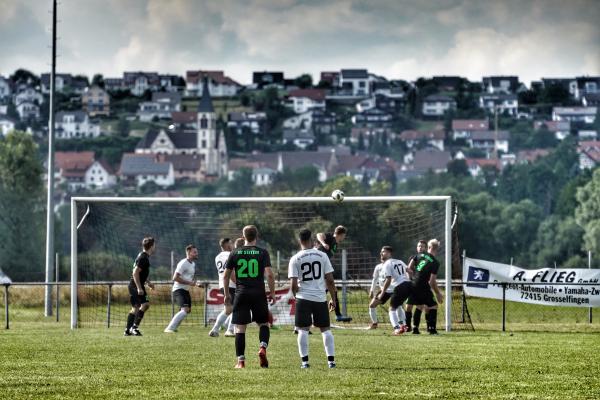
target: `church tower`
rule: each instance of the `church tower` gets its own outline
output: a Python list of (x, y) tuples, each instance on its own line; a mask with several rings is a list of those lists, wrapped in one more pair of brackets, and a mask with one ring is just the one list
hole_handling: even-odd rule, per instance
[(198, 107), (197, 122), (198, 129), (197, 134), (197, 142), (198, 152), (202, 157), (206, 176), (220, 177), (223, 169), (222, 164), (223, 160), (219, 151), (219, 137), (218, 139), (216, 114), (214, 110), (209, 90), (207, 77), (204, 75), (202, 94)]

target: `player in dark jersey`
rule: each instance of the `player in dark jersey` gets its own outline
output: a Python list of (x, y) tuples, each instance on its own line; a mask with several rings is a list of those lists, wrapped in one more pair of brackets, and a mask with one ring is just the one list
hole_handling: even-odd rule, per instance
[[(319, 250), (327, 254), (331, 262), (338, 249), (338, 245), (345, 239), (347, 232), (347, 228), (341, 225), (336, 227), (333, 233), (317, 233), (317, 242), (315, 247)], [(341, 322), (348, 322), (352, 321), (352, 318), (348, 316), (342, 316), (340, 308), (340, 303), (337, 297), (337, 291), (335, 294), (335, 307), (336, 321)]]
[[(419, 240), (417, 244), (416, 250), (416, 254), (410, 258), (408, 266), (408, 271), (410, 277), (413, 272), (419, 255), (427, 250), (427, 240)], [(414, 302), (412, 296), (409, 296), (406, 305), (406, 313), (405, 311), (406, 318), (407, 332), (412, 332), (412, 313)]]
[(132, 307), (128, 315), (126, 329), (124, 333), (125, 336), (143, 336), (139, 329), (139, 325), (150, 305), (144, 285), (147, 284), (152, 290), (155, 286), (148, 280), (150, 265), (149, 256), (153, 254), (155, 249), (155, 240), (151, 237), (145, 237), (142, 242), (142, 252), (139, 253), (134, 263), (132, 277), (129, 283), (128, 288), (130, 295), (130, 302)]
[(245, 368), (245, 336), (246, 326), (253, 321), (259, 325), (259, 339), (260, 343), (259, 356), (260, 365), (263, 369), (268, 367), (268, 362), (266, 354), (270, 333), (268, 322), (268, 302), (264, 282), (266, 276), (270, 292), (269, 299), (272, 305), (275, 301), (275, 283), (268, 251), (256, 246), (258, 232), (256, 227), (251, 224), (243, 228), (243, 234), (245, 241), (244, 246), (234, 249), (227, 260), (225, 274), (223, 280), (225, 304), (231, 304), (231, 296), (229, 292), (229, 283), (232, 273), (235, 273), (236, 289), (232, 314), (232, 322), (235, 326), (235, 345), (238, 362), (235, 368)]
[(413, 301), (417, 308), (414, 314), (413, 330), (413, 334), (419, 334), (419, 327), (422, 310), (426, 312), (427, 327), (429, 334), (437, 334), (436, 326), (437, 316), (437, 304), (442, 302), (443, 298), (440, 290), (437, 285), (437, 275), (440, 264), (435, 257), (437, 253), (440, 243), (437, 239), (431, 239), (428, 243), (427, 252), (418, 254), (412, 275), (413, 289)]

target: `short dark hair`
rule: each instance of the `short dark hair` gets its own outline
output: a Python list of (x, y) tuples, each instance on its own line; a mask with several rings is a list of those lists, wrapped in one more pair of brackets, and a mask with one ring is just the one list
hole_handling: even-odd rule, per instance
[(222, 249), (224, 246), (225, 245), (231, 241), (231, 239), (229, 238), (222, 238), (221, 240), (220, 238), (219, 244)]
[(334, 231), (334, 234), (338, 235), (341, 234), (346, 234), (347, 232), (347, 228), (344, 226), (340, 225), (336, 227)]
[(393, 253), (393, 248), (390, 246), (386, 246), (388, 245), (384, 246), (383, 245), (382, 250), (389, 251), (391, 253)]
[(418, 244), (422, 244), (426, 246), (427, 246), (428, 242), (426, 240), (422, 239), (418, 241)]
[(311, 239), (312, 235), (312, 232), (308, 229), (303, 229), (299, 231), (298, 237), (301, 242), (307, 242)]
[(196, 248), (196, 246), (192, 244), (190, 244), (186, 246), (186, 252), (190, 252), (191, 250)]
[(245, 242), (245, 239), (242, 237), (238, 238), (237, 238), (234, 243), (234, 247), (237, 248), (243, 246)]
[(144, 239), (142, 241), (142, 245), (144, 250), (149, 250), (155, 243), (155, 239), (152, 237), (144, 237)]
[(248, 225), (243, 228), (243, 235), (245, 239), (249, 242), (256, 240), (258, 233), (256, 226), (252, 225)]

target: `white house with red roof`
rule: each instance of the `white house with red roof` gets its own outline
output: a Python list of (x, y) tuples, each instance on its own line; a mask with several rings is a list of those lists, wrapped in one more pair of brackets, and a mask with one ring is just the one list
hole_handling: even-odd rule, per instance
[(326, 91), (322, 89), (298, 89), (296, 90), (291, 90), (288, 95), (288, 101), (287, 105), (293, 109), (296, 114), (301, 114), (314, 109), (325, 109), (325, 101)]
[(243, 86), (239, 83), (224, 74), (224, 71), (216, 70), (191, 70), (186, 72), (186, 85), (185, 94), (188, 96), (197, 96), (201, 95), (203, 88), (203, 78), (205, 75), (208, 79), (209, 93), (214, 97), (226, 97), (235, 96)]
[(116, 177), (112, 168), (104, 160), (96, 160), (94, 152), (90, 151), (74, 152), (63, 152), (59, 151), (55, 153), (55, 181), (60, 184), (66, 184), (69, 191), (75, 191), (82, 188), (89, 189), (103, 189), (113, 186), (116, 182)]
[(489, 121), (486, 119), (480, 120), (476, 120), (454, 119), (452, 122), (452, 136), (454, 140), (459, 139), (469, 139), (474, 131), (485, 131), (489, 130)]
[(591, 169), (597, 167), (600, 163), (600, 141), (594, 140), (596, 141), (581, 141), (578, 146), (577, 151), (579, 155), (579, 168), (583, 170), (584, 169)]

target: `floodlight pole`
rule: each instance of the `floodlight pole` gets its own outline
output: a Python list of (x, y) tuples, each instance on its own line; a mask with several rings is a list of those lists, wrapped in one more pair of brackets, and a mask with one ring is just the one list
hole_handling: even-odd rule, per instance
[[(54, 201), (54, 110), (55, 79), (56, 65), (56, 40), (57, 18), (57, 1), (53, 0), (52, 19), (52, 55), (50, 83), (49, 118), (48, 141), (47, 198), (47, 219), (46, 242), (46, 265), (45, 282), (50, 283), (54, 266)], [(48, 284), (45, 288), (45, 316), (52, 316), (52, 286)]]
[(445, 199), (445, 244), (445, 257), (444, 261), (445, 265), (445, 300), (444, 304), (446, 332), (450, 332), (452, 328), (451, 303), (452, 301), (452, 224), (451, 220), (452, 210), (452, 201), (450, 197)]

